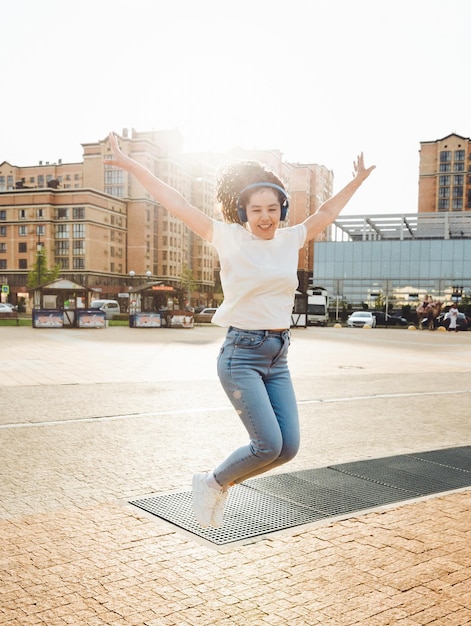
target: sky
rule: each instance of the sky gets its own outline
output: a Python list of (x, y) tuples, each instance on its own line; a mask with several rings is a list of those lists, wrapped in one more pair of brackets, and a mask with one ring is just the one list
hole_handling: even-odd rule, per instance
[(366, 165), (375, 164), (376, 168), (345, 209), (345, 214), (414, 213), (417, 207), (420, 141), (433, 141), (453, 133), (471, 137), (470, 92), (468, 72), (471, 2), (466, 0), (234, 0), (19, 0), (2, 4), (0, 161), (22, 166), (44, 161), (81, 162), (82, 143), (97, 142), (111, 130), (134, 128), (139, 131), (179, 128), (184, 138), (184, 151), (220, 151), (239, 146), (248, 149), (280, 149), (286, 162), (321, 163), (334, 172), (336, 192), (352, 177), (352, 164), (357, 154), (363, 151)]

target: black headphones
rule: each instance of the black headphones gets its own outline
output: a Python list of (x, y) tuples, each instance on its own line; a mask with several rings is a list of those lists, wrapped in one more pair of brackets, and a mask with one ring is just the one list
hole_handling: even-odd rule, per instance
[(286, 218), (289, 206), (289, 201), (287, 193), (285, 189), (278, 185), (273, 183), (267, 182), (257, 182), (249, 185), (241, 190), (238, 197), (237, 202), (237, 210), (239, 218), (242, 223), (246, 223), (248, 221), (247, 218), (246, 208), (240, 204), (240, 200), (241, 196), (247, 191), (253, 189), (263, 187), (267, 187), (275, 189), (280, 192), (285, 196), (285, 200), (281, 206), (281, 213), (280, 220), (284, 221)]

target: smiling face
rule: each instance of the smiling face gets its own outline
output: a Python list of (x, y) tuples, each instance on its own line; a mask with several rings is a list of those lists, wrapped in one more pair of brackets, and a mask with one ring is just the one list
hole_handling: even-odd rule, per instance
[(272, 239), (275, 235), (276, 230), (279, 226), (281, 214), (281, 208), (278, 195), (275, 190), (261, 187), (252, 193), (246, 205), (247, 220), (250, 231), (255, 235), (263, 239)]

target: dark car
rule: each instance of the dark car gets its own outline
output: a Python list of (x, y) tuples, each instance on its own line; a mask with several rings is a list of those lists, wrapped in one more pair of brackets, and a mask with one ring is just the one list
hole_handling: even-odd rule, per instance
[(374, 310), (373, 313), (376, 319), (377, 326), (407, 326), (408, 322), (405, 318), (398, 315), (393, 315), (380, 311)]
[[(457, 318), (457, 326), (458, 330), (463, 331), (467, 331), (470, 325), (470, 321), (463, 312), (459, 312)], [(437, 317), (436, 322), (436, 326), (440, 326), (444, 327), (448, 329), (450, 321), (448, 313), (442, 313)]]

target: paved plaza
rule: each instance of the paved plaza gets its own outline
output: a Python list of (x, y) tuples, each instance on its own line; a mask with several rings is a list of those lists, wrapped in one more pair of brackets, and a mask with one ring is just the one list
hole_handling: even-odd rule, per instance
[[(212, 467), (247, 438), (218, 383), (215, 362), (225, 330), (206, 325), (191, 329), (34, 329), (26, 327), (0, 327), (0, 466), (2, 493), (0, 500), (0, 624), (11, 626), (196, 626), (252, 626), (451, 625), (471, 624), (471, 487), (317, 522), (219, 547), (128, 504), (139, 497), (188, 491), (192, 474)], [(388, 456), (471, 445), (471, 332), (455, 333), (395, 329), (293, 328), (290, 362), (300, 410), (302, 442), (298, 456), (278, 473)]]

